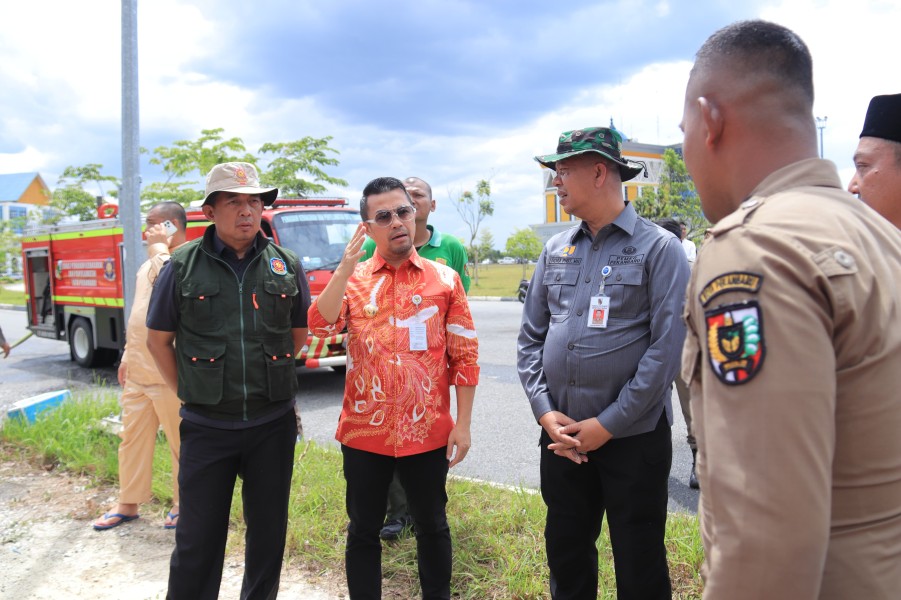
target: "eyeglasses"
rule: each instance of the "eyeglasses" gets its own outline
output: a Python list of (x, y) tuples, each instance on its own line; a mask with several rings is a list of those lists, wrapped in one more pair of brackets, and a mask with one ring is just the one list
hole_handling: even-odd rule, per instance
[(365, 221), (366, 223), (375, 224), (381, 227), (387, 227), (392, 224), (394, 215), (402, 222), (410, 221), (414, 216), (416, 211), (413, 206), (404, 205), (392, 210), (381, 210), (376, 212), (373, 219), (369, 219)]

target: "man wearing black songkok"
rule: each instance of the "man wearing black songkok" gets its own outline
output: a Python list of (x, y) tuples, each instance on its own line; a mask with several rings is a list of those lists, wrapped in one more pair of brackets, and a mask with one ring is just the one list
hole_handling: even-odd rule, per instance
[(859, 143), (853, 158), (856, 170), (847, 190), (855, 194), (901, 230), (901, 94), (875, 96), (869, 105)]

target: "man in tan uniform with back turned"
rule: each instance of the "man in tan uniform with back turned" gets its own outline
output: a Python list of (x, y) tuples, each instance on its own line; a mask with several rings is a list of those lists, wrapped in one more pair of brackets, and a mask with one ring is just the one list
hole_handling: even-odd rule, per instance
[(812, 61), (807, 47), (793, 32), (772, 23), (746, 20), (717, 31), (699, 50), (687, 87), (683, 119), (685, 161), (697, 187), (705, 215), (714, 225), (698, 256), (686, 296), (687, 335), (681, 375), (691, 383), (693, 424), (699, 447), (700, 519), (706, 556), (704, 599), (889, 599), (901, 595), (901, 237), (894, 226), (843, 190), (834, 164), (818, 159), (813, 115)]

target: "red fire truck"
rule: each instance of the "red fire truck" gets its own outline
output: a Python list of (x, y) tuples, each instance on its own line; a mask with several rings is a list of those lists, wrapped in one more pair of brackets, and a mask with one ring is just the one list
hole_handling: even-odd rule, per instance
[[(122, 228), (117, 217), (113, 216), (92, 221), (44, 227), (28, 231), (22, 239), (23, 265), (29, 329), (40, 337), (68, 341), (72, 360), (85, 367), (111, 365), (117, 360), (125, 342), (125, 323), (122, 272), (123, 257)], [(340, 261), (345, 246), (359, 222), (359, 213), (343, 198), (317, 198), (313, 199), (279, 199), (262, 213), (262, 232), (277, 243), (294, 251), (301, 259), (314, 298), (322, 291)], [(341, 372), (346, 368), (345, 333), (322, 339), (310, 336), (297, 358), (299, 362), (309, 368), (328, 367)], [(187, 239), (199, 238), (208, 224), (199, 208), (188, 211)], [(116, 212), (100, 210), (101, 216)]]

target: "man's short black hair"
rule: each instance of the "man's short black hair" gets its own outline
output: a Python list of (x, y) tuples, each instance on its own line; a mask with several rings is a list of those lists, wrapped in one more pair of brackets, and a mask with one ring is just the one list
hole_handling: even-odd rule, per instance
[(763, 20), (747, 20), (737, 22), (720, 29), (709, 37), (697, 52), (695, 68), (726, 63), (744, 73), (768, 73), (786, 84), (800, 88), (812, 105), (814, 96), (812, 58), (807, 46), (797, 34), (783, 26)]
[(429, 199), (432, 199), (432, 190), (430, 185), (426, 181), (421, 178), (413, 176), (409, 176), (404, 180), (405, 184), (408, 182), (415, 181), (421, 183), (424, 187), (428, 195)]
[(163, 217), (173, 222), (180, 231), (185, 232), (187, 219), (184, 207), (180, 203), (169, 201), (165, 201), (154, 205), (150, 210), (155, 210)]
[(674, 235), (681, 240), (681, 225), (676, 219), (670, 218), (664, 218), (656, 221), (656, 225), (666, 230)]
[(360, 201), (360, 212), (361, 218), (364, 222), (369, 219), (367, 203), (369, 196), (387, 193), (396, 189), (403, 192), (409, 204), (413, 207), (413, 203), (404, 186), (403, 182), (396, 178), (392, 177), (379, 177), (369, 182), (364, 188), (362, 197)]

